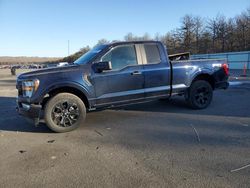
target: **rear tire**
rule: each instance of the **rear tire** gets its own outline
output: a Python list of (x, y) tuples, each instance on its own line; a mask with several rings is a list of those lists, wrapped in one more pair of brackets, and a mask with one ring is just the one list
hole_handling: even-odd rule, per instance
[(86, 116), (86, 110), (85, 106), (83, 102), (80, 98), (73, 94), (67, 93), (59, 93), (50, 99), (46, 104), (44, 114), (44, 118), (46, 123), (49, 128), (55, 132), (59, 133), (68, 132), (78, 128), (78, 127), (84, 123)]
[(213, 90), (209, 82), (208, 82), (204, 80), (197, 80), (192, 83), (188, 91), (187, 97), (186, 100), (191, 108), (196, 109), (202, 109), (207, 108), (210, 104), (212, 100), (213, 96)]

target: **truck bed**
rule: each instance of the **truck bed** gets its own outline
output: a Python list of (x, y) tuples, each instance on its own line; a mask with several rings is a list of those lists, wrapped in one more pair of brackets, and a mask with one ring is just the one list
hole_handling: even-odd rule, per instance
[(180, 90), (184, 90), (190, 86), (191, 82), (195, 76), (201, 73), (212, 75), (210, 74), (212, 74), (220, 69), (221, 69), (222, 64), (223, 64), (227, 63), (226, 59), (200, 59), (196, 60), (186, 60), (170, 61), (172, 62), (173, 72), (173, 78), (172, 82), (173, 86), (173, 93), (178, 93), (182, 91)]

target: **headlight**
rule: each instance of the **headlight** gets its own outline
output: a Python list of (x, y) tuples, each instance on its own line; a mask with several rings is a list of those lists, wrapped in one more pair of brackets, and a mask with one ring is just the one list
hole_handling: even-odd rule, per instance
[(22, 82), (22, 86), (23, 96), (26, 97), (31, 97), (36, 90), (38, 89), (39, 85), (39, 80), (37, 79), (33, 80), (25, 81)]

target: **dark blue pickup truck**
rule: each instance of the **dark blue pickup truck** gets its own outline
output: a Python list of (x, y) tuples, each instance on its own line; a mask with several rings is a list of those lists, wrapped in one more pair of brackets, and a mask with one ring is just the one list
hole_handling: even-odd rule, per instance
[(87, 111), (143, 102), (164, 98), (169, 98), (174, 95), (183, 95), (190, 106), (195, 109), (202, 109), (207, 107), (211, 102), (213, 94), (213, 90), (219, 88), (226, 89), (228, 86), (228, 68), (226, 60), (196, 60), (170, 61), (168, 57), (166, 49), (161, 42), (151, 41), (136, 41), (134, 42), (120, 42), (97, 46), (74, 62), (74, 64), (62, 67), (51, 68), (34, 71), (22, 74), (18, 77), (16, 86), (18, 90), (17, 107), (19, 114), (35, 120), (35, 124), (38, 124), (42, 113), (48, 127), (57, 132), (66, 132), (75, 129), (84, 123)]

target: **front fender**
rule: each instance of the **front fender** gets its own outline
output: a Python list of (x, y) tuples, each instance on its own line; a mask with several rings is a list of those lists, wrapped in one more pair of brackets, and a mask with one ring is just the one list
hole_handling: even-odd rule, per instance
[(82, 92), (87, 98), (87, 99), (92, 98), (93, 94), (93, 91), (90, 90), (92, 89), (88, 87), (79, 83), (70, 81), (64, 81), (62, 82), (57, 82), (53, 83), (48, 86), (43, 86), (40, 88), (44, 88), (36, 93), (32, 98), (34, 99), (30, 101), (34, 102), (32, 103), (39, 103), (43, 100), (44, 96), (54, 90), (64, 87), (70, 87), (78, 90)]

